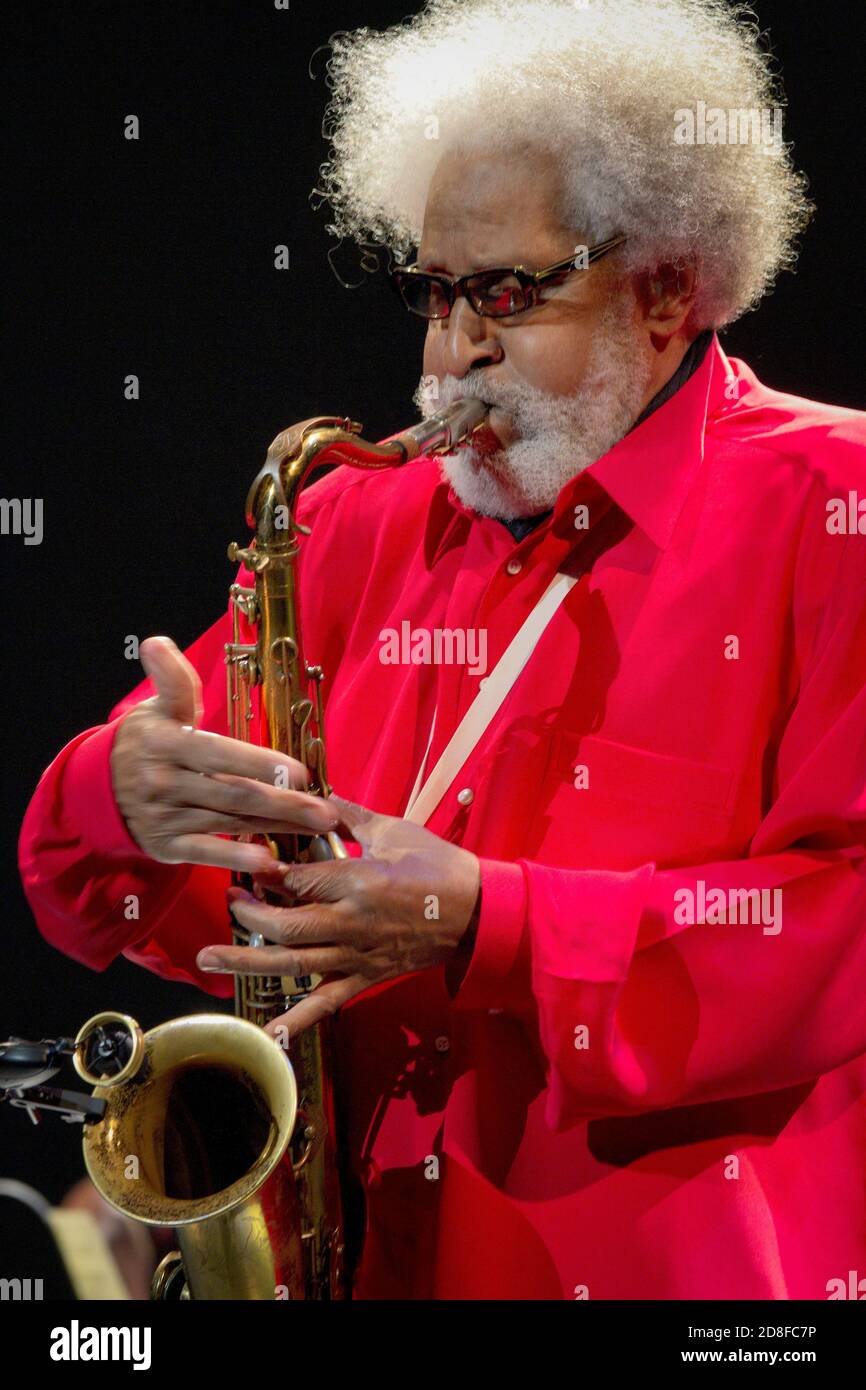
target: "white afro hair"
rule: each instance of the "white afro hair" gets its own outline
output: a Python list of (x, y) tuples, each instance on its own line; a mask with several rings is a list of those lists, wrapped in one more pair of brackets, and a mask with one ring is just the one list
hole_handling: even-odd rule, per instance
[(595, 242), (624, 231), (630, 239), (616, 255), (621, 269), (633, 272), (684, 259), (698, 264), (698, 288), (689, 327), (723, 327), (757, 303), (782, 269), (794, 265), (796, 238), (812, 214), (804, 177), (795, 170), (786, 143), (677, 143), (675, 111), (706, 109), (773, 111), (782, 106), (782, 94), (751, 9), (722, 0), (430, 0), (419, 14), (383, 32), (364, 28), (332, 37), (327, 70), (331, 96), (322, 130), (332, 147), (314, 194), (328, 201), (334, 215), (327, 231), (365, 245), (383, 245), (401, 262), (419, 245), (427, 195), (437, 162), (448, 149), (483, 150), (495, 158), (518, 146), (550, 150), (561, 161), (563, 222), (582, 239)]

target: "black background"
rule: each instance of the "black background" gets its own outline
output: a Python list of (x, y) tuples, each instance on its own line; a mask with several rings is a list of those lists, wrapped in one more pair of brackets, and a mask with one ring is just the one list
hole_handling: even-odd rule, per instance
[[(18, 883), (15, 849), (21, 817), (42, 769), (73, 734), (98, 723), (139, 678), (139, 667), (124, 658), (124, 638), (164, 631), (185, 647), (224, 609), (232, 570), (224, 555), (228, 540), (243, 538), (243, 498), (269, 441), (284, 425), (316, 413), (346, 413), (364, 422), (366, 437), (377, 439), (413, 421), (411, 395), (420, 374), (423, 325), (404, 314), (386, 286), (360, 271), (357, 251), (347, 244), (333, 254), (343, 278), (361, 286), (344, 289), (328, 263), (327, 208), (315, 211), (308, 198), (328, 149), (320, 130), (327, 93), (322, 46), (339, 29), (387, 27), (413, 8), (406, 0), (356, 0), (275, 10), (271, 0), (76, 0), (7, 5), (7, 148), (14, 164), (3, 240), (12, 358), (4, 425), (3, 495), (46, 499), (43, 545), (0, 537), (5, 578), (2, 641), (4, 712), (3, 929), (0, 1035), (44, 1036), (72, 1032), (96, 1008), (128, 1009), (145, 1025), (213, 1003), (196, 990), (161, 981), (121, 959), (100, 976), (55, 952), (39, 936)], [(759, 0), (758, 11), (783, 70), (790, 107), (785, 129), (818, 207), (795, 276), (785, 275), (770, 300), (721, 337), (727, 353), (744, 357), (767, 383), (798, 394), (860, 407), (866, 404), (861, 336), (864, 233), (862, 71), (858, 5)], [(36, 1132), (20, 1112), (0, 1110), (0, 1175), (30, 1180), (55, 1201), (82, 1171), (77, 1131), (53, 1120)], [(122, 382), (130, 372), (141, 378), (141, 400), (125, 401)], [(289, 245), (291, 269), (274, 269), (274, 246)], [(140, 140), (123, 139), (124, 116), (140, 118)]]

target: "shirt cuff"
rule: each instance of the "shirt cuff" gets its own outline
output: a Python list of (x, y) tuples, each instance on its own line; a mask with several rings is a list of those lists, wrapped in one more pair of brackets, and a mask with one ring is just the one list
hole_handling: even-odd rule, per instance
[(85, 734), (70, 755), (63, 774), (65, 807), (83, 842), (91, 851), (103, 858), (147, 858), (131, 835), (116, 802), (111, 774), (111, 753), (115, 736), (124, 715), (111, 722)]
[(454, 1007), (475, 1009), (499, 1007), (520, 999), (525, 1005), (530, 986), (530, 952), (527, 913), (527, 890), (522, 864), (480, 858), (480, 909), (476, 939), (468, 967), (452, 1002)]
[(630, 968), (656, 867), (651, 862), (629, 871), (563, 870), (533, 863), (528, 874), (528, 915), (534, 923), (532, 961), (535, 994), (539, 981), (546, 980), (602, 984), (623, 983)]

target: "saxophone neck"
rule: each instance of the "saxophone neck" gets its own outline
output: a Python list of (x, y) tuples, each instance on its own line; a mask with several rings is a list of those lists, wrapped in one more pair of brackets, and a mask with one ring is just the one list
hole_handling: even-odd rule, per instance
[(422, 455), (443, 452), (456, 447), (485, 422), (489, 407), (477, 398), (469, 397), (458, 401), (400, 432), (378, 443), (362, 439), (360, 424), (346, 417), (312, 417), (281, 432), (270, 445), (264, 465), (252, 484), (247, 501), (247, 520), (251, 528), (261, 524), (263, 513), (277, 507), (288, 509), (282, 529), (293, 516), (298, 494), (312, 469), (323, 464), (340, 464), (372, 471), (401, 466)]
[[(346, 417), (311, 417), (284, 430), (272, 441), (262, 468), (253, 481), (247, 499), (247, 521), (263, 541), (275, 530), (305, 529), (294, 526), (294, 516), (298, 496), (310, 472), (318, 465), (342, 463), (371, 470), (402, 465), (406, 460), (406, 453), (398, 443), (377, 445), (360, 437), (362, 425)], [(273, 517), (278, 507), (280, 511), (274, 526)]]

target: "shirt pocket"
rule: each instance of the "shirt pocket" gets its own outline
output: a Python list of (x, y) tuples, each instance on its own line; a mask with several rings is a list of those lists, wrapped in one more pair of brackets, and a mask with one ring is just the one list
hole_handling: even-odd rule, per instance
[(530, 824), (531, 851), (526, 855), (542, 862), (578, 868), (628, 869), (649, 861), (661, 868), (706, 862), (726, 855), (732, 844), (735, 779), (733, 771), (716, 764), (659, 753), (571, 730), (553, 733), (546, 768), (542, 777), (537, 811)]

